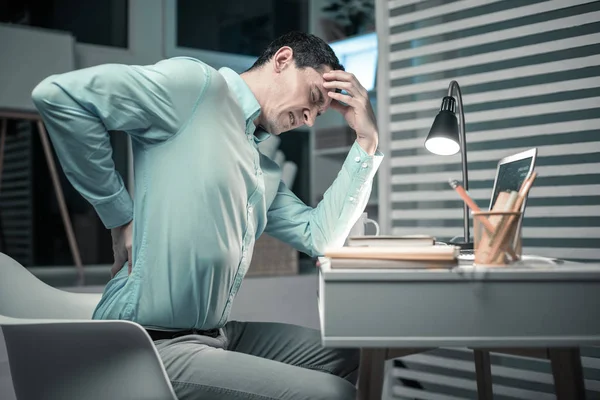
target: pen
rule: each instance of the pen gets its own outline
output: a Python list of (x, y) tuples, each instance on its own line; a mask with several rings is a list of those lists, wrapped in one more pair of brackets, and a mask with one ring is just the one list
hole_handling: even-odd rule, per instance
[[(476, 212), (480, 212), (481, 210), (468, 194), (464, 188), (455, 180), (449, 180), (450, 186), (456, 190), (459, 195), (472, 211)], [(486, 218), (482, 218), (481, 221), (490, 234), (495, 230), (494, 225)]]

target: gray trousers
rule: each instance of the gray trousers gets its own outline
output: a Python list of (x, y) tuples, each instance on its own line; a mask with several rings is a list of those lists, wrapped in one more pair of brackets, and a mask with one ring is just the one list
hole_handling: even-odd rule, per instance
[(319, 331), (289, 324), (233, 321), (226, 324), (217, 338), (195, 335), (189, 335), (167, 340), (159, 340), (155, 343), (179, 400), (218, 400), (349, 400), (355, 398), (355, 389), (359, 360), (359, 350), (323, 348)]

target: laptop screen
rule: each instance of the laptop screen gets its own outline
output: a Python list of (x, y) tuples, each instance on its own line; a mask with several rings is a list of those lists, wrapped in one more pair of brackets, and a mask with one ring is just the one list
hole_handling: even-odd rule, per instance
[(533, 156), (532, 156), (501, 164), (499, 165), (497, 175), (494, 192), (491, 200), (490, 209), (492, 208), (500, 192), (513, 191), (518, 191), (526, 177), (527, 177), (533, 167)]

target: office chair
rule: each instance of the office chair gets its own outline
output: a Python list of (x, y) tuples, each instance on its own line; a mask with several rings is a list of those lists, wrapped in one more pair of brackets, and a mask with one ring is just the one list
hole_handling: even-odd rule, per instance
[(141, 326), (129, 321), (99, 321), (90, 319), (94, 309), (100, 298), (99, 294), (65, 292), (47, 285), (38, 279), (12, 258), (0, 253), (0, 327), (4, 333), (10, 369), (17, 400), (65, 400), (84, 399), (89, 400), (112, 399), (177, 399), (157, 352), (149, 336)]

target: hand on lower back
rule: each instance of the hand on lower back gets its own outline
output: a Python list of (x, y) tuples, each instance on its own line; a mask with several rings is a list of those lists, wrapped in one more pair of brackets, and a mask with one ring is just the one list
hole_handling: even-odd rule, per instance
[(133, 221), (119, 227), (110, 229), (111, 231), (114, 259), (114, 263), (111, 269), (111, 278), (115, 276), (123, 267), (127, 262), (128, 266), (128, 273), (130, 274), (132, 270), (132, 239)]

